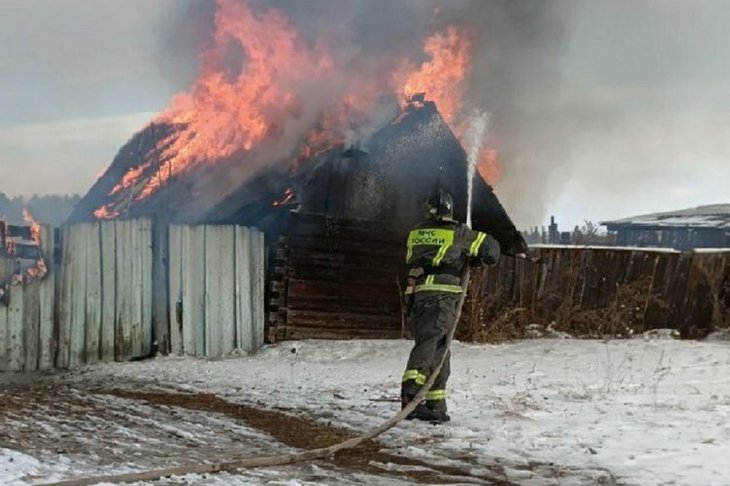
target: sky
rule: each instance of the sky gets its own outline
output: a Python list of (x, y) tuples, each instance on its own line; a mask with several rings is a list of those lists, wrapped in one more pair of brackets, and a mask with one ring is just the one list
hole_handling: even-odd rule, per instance
[[(598, 221), (658, 211), (730, 201), (730, 65), (726, 51), (730, 43), (730, 2), (723, 0), (612, 0), (568, 1), (561, 28), (563, 39), (558, 56), (551, 59), (558, 77), (540, 88), (539, 79), (518, 92), (510, 108), (533, 122), (530, 129), (516, 134), (514, 158), (503, 161), (504, 174), (495, 191), (519, 227), (541, 224), (554, 214), (565, 230), (585, 220)], [(85, 193), (126, 141), (168, 103), (173, 94), (187, 89), (194, 74), (194, 50), (174, 30), (183, 28), (181, 0), (1, 0), (0, 9), (0, 191), (10, 194)]]

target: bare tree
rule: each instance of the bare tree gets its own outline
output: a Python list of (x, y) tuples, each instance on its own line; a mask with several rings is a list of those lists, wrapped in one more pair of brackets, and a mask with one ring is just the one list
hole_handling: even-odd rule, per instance
[(585, 220), (583, 226), (576, 226), (571, 236), (571, 242), (576, 245), (592, 245), (611, 246), (616, 244), (616, 238), (615, 234), (603, 230), (598, 224), (588, 220)]

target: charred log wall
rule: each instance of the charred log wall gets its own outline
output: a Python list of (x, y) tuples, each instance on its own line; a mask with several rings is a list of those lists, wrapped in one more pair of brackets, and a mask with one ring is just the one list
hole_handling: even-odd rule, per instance
[(404, 256), (400, 238), (382, 230), (382, 226), (371, 222), (341, 220), (323, 216), (294, 214), (290, 220), (289, 225), (276, 250), (269, 300), (269, 340), (313, 338), (394, 338), (403, 335), (398, 283), (404, 269)]

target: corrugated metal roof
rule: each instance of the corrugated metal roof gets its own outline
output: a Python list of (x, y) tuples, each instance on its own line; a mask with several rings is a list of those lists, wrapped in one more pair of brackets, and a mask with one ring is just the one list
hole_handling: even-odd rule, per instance
[(611, 221), (602, 222), (601, 224), (607, 226), (618, 226), (642, 228), (656, 227), (677, 228), (683, 227), (702, 228), (730, 229), (730, 204), (717, 204), (666, 212), (649, 214)]

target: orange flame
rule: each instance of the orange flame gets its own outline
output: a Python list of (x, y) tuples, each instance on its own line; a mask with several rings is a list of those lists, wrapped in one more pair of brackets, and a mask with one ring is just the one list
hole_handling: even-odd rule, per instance
[[(27, 267), (22, 274), (16, 274), (13, 279), (13, 284), (16, 285), (25, 283), (26, 284), (35, 279), (42, 279), (47, 275), (48, 271), (44, 260), (42, 257), (36, 261), (34, 266)], [(41, 226), (33, 217), (26, 207), (22, 212), (23, 218), (25, 222), (31, 229), (31, 240), (39, 246), (41, 243)]]
[(121, 212), (111, 209), (109, 205), (105, 205), (96, 209), (93, 213), (95, 218), (99, 220), (110, 220), (120, 216)]
[(417, 93), (425, 92), (430, 100), (435, 102), (446, 122), (450, 124), (454, 123), (458, 114), (462, 107), (466, 79), (470, 71), (471, 55), (471, 33), (466, 29), (450, 26), (443, 31), (435, 34), (427, 39), (424, 46), (424, 52), (430, 59), (416, 69), (408, 61), (404, 61), (404, 66), (394, 75), (394, 82), (401, 90), (407, 99)]
[[(405, 61), (401, 70), (394, 77), (394, 83), (401, 88), (405, 101), (410, 100), (412, 96), (418, 93), (425, 93), (428, 100), (435, 102), (443, 118), (462, 142), (467, 132), (467, 124), (458, 118), (463, 109), (466, 82), (471, 69), (472, 44), (473, 34), (467, 29), (449, 25), (444, 31), (438, 32), (427, 39), (424, 45), (424, 53), (430, 58), (417, 68)], [(495, 184), (502, 173), (496, 150), (487, 146), (480, 150), (478, 166), (480, 176), (489, 184)]]
[[(325, 76), (331, 65), (330, 59), (322, 49), (317, 47), (309, 49), (301, 42), (285, 17), (278, 11), (272, 10), (256, 15), (244, 1), (218, 0), (218, 7), (215, 17), (215, 33), (210, 47), (203, 53), (199, 76), (191, 92), (174, 96), (169, 108), (155, 119), (154, 123), (174, 124), (184, 128), (158, 145), (157, 159), (165, 162), (160, 167), (153, 166), (153, 161), (145, 161), (127, 171), (120, 183), (112, 189), (110, 196), (131, 189), (135, 200), (145, 199), (161, 187), (166, 181), (201, 163), (213, 163), (239, 152), (248, 152), (267, 136), (275, 134), (281, 119), (298, 116), (299, 102), (294, 94), (294, 86), (307, 84)], [(96, 210), (94, 214), (99, 220), (119, 216), (110, 204)], [(236, 73), (229, 65), (240, 68)], [(230, 61), (237, 56), (237, 62)]]
[(26, 207), (22, 211), (22, 215), (25, 222), (31, 229), (32, 242), (33, 241), (40, 244), (41, 238), (41, 226), (33, 217)]
[(279, 207), (284, 206), (290, 203), (296, 198), (296, 194), (292, 188), (287, 188), (284, 193), (282, 199), (273, 202), (272, 205), (274, 207)]
[[(282, 13), (272, 10), (259, 15), (254, 14), (247, 4), (232, 0), (219, 0), (215, 20), (216, 28), (212, 46), (204, 53), (200, 76), (191, 93), (176, 96), (169, 109), (158, 117), (157, 122), (186, 125), (184, 131), (161, 153), (161, 159), (168, 160), (159, 173), (175, 175), (194, 165), (228, 157), (239, 151), (250, 151), (255, 145), (277, 129), (278, 121), (299, 111), (298, 101), (293, 93), (294, 87), (324, 76), (331, 64), (329, 57), (319, 49), (307, 49), (298, 39), (296, 33)], [(234, 54), (244, 57), (238, 73), (230, 72), (227, 59)], [(155, 188), (154, 184), (145, 186), (140, 197), (145, 197)]]

